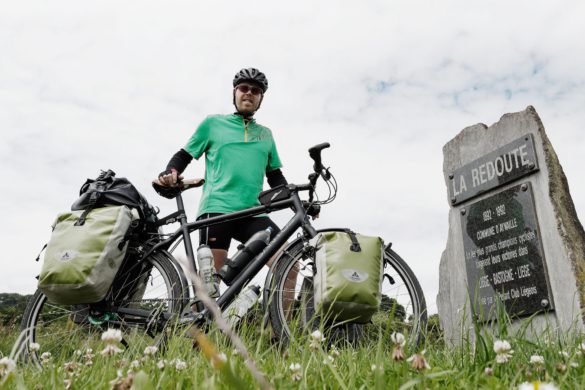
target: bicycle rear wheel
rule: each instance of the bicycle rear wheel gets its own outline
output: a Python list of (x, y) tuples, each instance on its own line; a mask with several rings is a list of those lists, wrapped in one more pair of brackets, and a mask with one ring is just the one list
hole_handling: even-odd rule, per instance
[[(119, 329), (122, 333), (124, 349), (136, 351), (141, 354), (146, 346), (160, 346), (164, 340), (171, 321), (162, 319), (172, 318), (179, 313), (186, 297), (184, 288), (177, 270), (168, 256), (164, 253), (155, 252), (143, 261), (122, 268), (118, 274), (111, 290), (106, 299), (98, 304), (62, 305), (51, 303), (41, 291), (37, 290), (27, 305), (21, 324), (21, 331), (26, 332), (23, 349), (25, 358), (37, 365), (41, 364), (42, 353), (50, 353), (51, 357), (60, 361), (69, 361), (76, 350), (86, 351), (89, 347), (96, 353), (104, 347), (100, 339), (103, 332), (110, 328)], [(39, 344), (40, 350), (29, 347), (33, 343)], [(131, 314), (124, 312), (123, 308), (136, 310)]]
[(321, 324), (314, 307), (313, 294), (314, 263), (306, 242), (298, 242), (284, 252), (277, 262), (271, 283), (271, 295), (268, 301), (269, 312), (274, 335), (286, 344), (291, 338), (324, 327), (328, 332), (329, 341), (342, 341), (355, 342), (368, 335), (375, 335), (382, 331), (399, 332), (404, 334), (410, 346), (416, 347), (422, 342), (423, 332), (427, 322), (426, 302), (418, 281), (404, 260), (388, 247), (384, 254), (384, 277), (382, 285), (382, 303), (379, 311), (375, 313), (370, 324)]

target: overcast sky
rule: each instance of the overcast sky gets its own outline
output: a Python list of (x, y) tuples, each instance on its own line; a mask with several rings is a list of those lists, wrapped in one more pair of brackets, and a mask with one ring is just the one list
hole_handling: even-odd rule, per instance
[[(3, 178), (0, 185), (2, 203), (0, 292), (33, 293), (40, 264), (33, 261), (50, 234), (50, 226), (57, 213), (69, 209), (85, 179), (109, 168), (130, 179), (164, 214), (173, 211), (174, 203), (156, 196), (149, 181), (163, 170), (172, 154), (183, 146), (199, 122), (208, 114), (231, 112), (231, 81), (238, 68), (253, 66), (267, 73), (270, 86), (256, 120), (273, 129), (288, 182), (304, 182), (311, 166), (306, 149), (325, 140), (333, 146), (322, 155), (339, 182), (338, 200), (323, 209), (318, 227), (347, 226), (365, 234), (381, 235), (406, 259), (420, 279), (431, 312), (436, 312), (439, 261), (447, 240), (449, 207), (442, 169), (442, 147), (463, 128), (480, 122), (490, 125), (506, 113), (520, 111), (533, 104), (539, 114), (567, 175), (576, 208), (583, 220), (585, 213), (585, 184), (582, 178), (585, 112), (585, 3), (578, 1), (294, 1), (205, 2), (179, 1), (0, 1), (0, 156)], [(193, 219), (200, 196), (197, 190), (185, 195)], [(202, 176), (204, 166), (200, 160), (187, 168), (187, 176)], [(281, 212), (273, 217), (282, 224), (289, 214)]]

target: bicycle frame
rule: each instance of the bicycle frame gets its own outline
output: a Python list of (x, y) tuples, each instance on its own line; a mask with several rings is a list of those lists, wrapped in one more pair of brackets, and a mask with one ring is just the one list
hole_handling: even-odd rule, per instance
[[(205, 227), (221, 223), (290, 208), (294, 211), (294, 215), (286, 224), (277, 235), (272, 238), (267, 247), (248, 264), (243, 269), (228, 288), (217, 300), (218, 307), (225, 309), (242, 289), (268, 262), (271, 258), (286, 242), (298, 228), (302, 228), (308, 237), (313, 237), (318, 233), (311, 224), (298, 193), (300, 191), (310, 190), (312, 185), (291, 186), (291, 195), (288, 199), (275, 202), (269, 205), (259, 206), (231, 213), (188, 223), (181, 193), (177, 195), (176, 199), (178, 211), (161, 219), (166, 224), (174, 222), (178, 219), (180, 223), (180, 227), (166, 239), (156, 244), (145, 253), (143, 259), (151, 253), (159, 249), (166, 250), (174, 243), (182, 237), (188, 259), (196, 273), (198, 270), (190, 234), (195, 231)], [(205, 314), (206, 309), (200, 313)]]

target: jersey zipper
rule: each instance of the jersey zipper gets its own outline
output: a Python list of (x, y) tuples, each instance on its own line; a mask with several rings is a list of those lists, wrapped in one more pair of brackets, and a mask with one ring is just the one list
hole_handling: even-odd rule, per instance
[(244, 142), (247, 143), (248, 141), (248, 126), (249, 120), (247, 120), (243, 118), (244, 124)]

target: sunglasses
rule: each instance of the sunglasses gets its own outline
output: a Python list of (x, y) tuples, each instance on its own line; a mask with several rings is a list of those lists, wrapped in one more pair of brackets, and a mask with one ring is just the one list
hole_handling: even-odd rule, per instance
[(263, 92), (261, 88), (253, 86), (243, 85), (239, 85), (235, 88), (244, 94), (249, 93), (250, 93), (254, 95), (259, 95)]

